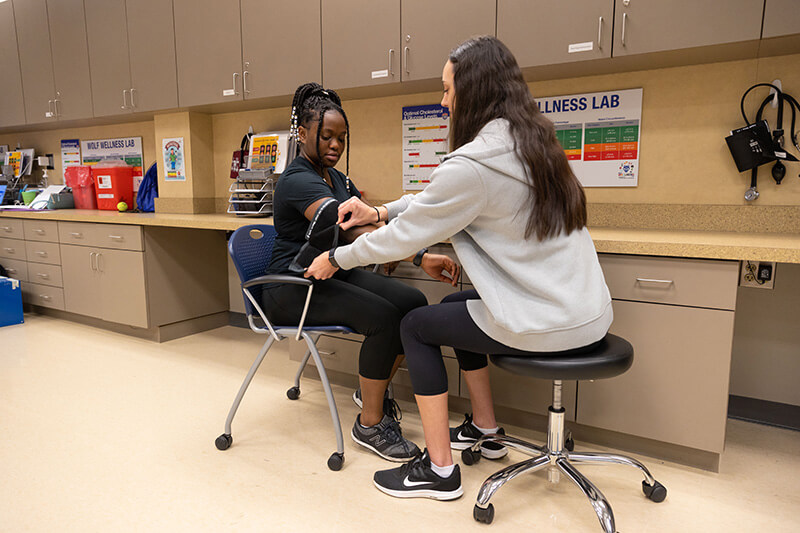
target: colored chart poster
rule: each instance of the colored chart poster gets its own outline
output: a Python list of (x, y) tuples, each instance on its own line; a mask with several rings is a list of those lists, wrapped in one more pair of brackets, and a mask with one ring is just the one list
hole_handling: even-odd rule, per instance
[(92, 166), (101, 161), (122, 160), (128, 165), (134, 167), (133, 173), (134, 181), (134, 191), (138, 191), (143, 175), (143, 161), (142, 140), (141, 136), (124, 138), (103, 139), (86, 141), (81, 141), (82, 165)]
[(254, 135), (251, 140), (249, 164), (248, 168), (252, 170), (266, 170), (274, 174), (279, 174), (283, 172), (288, 162), (290, 143), (290, 137), (289, 132), (274, 132)]
[(540, 111), (554, 123), (557, 137), (565, 152), (572, 168), (584, 187), (633, 187), (638, 185), (642, 99), (643, 89), (634, 89), (542, 98), (537, 100)]
[(402, 112), (402, 147), (403, 151), (402, 168), (403, 190), (422, 190), (431, 180), (432, 171), (440, 164), (442, 156), (448, 152), (449, 110), (437, 104), (430, 105), (403, 107)]
[(73, 166), (79, 166), (81, 163), (81, 158), (80, 143), (79, 139), (61, 139), (61, 146), (62, 172), (62, 183), (65, 183), (65, 176), (66, 168)]
[(186, 181), (184, 150), (184, 140), (181, 136), (180, 138), (166, 138), (162, 139), (162, 149), (165, 174), (165, 181)]

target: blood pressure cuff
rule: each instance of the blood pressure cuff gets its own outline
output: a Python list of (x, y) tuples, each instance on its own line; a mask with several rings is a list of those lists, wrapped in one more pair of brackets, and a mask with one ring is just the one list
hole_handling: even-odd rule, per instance
[(316, 211), (305, 235), (306, 242), (295, 257), (289, 267), (290, 271), (299, 273), (304, 272), (318, 255), (335, 247), (338, 243), (339, 226), (337, 223), (339, 202), (332, 198), (323, 203)]

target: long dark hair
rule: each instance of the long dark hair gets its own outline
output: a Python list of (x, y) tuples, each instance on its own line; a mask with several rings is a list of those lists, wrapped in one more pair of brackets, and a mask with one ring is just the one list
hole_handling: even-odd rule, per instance
[(563, 231), (568, 233), (586, 226), (586, 200), (584, 191), (570, 167), (565, 153), (557, 139), (552, 122), (542, 115), (524, 80), (520, 69), (512, 53), (500, 40), (490, 36), (482, 36), (465, 41), (450, 53), (449, 59), (454, 69), (455, 102), (451, 114), (451, 151), (473, 140), (482, 128), (491, 120), (502, 118), (508, 121), (516, 152), (524, 164), (529, 188), (527, 208), (529, 212), (525, 233), (526, 239), (535, 234), (539, 241), (556, 236)]
[[(336, 111), (343, 117), (346, 127), (346, 176), (349, 175), (349, 157), (350, 141), (349, 122), (343, 109), (341, 99), (335, 91), (329, 89), (325, 89), (317, 83), (311, 82), (299, 86), (295, 92), (292, 104), (291, 127), (291, 134), (296, 137), (298, 126), (309, 127), (312, 120), (317, 120), (316, 151), (319, 155), (319, 147), (320, 137), (324, 116), (329, 111)], [(349, 177), (347, 177), (347, 187), (349, 192), (350, 186)]]

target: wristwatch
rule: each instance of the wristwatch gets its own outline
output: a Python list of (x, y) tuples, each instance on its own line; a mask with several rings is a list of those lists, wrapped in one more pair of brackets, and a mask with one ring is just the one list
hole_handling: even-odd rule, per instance
[(341, 268), (335, 259), (334, 255), (335, 251), (336, 248), (331, 248), (329, 251), (328, 255), (328, 259), (331, 265), (336, 268)]
[(428, 248), (422, 248), (415, 256), (413, 260), (413, 264), (418, 267), (421, 266), (422, 259), (424, 254), (428, 252)]

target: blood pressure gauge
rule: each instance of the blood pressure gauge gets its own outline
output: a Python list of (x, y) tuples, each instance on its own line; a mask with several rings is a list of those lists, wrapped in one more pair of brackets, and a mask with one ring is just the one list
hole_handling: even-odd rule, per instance
[(745, 191), (744, 197), (746, 201), (752, 201), (756, 200), (759, 196), (759, 192), (757, 191), (756, 187), (752, 186)]

